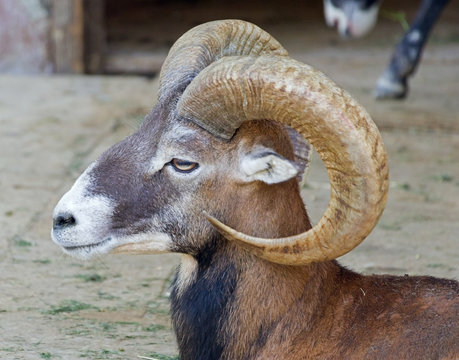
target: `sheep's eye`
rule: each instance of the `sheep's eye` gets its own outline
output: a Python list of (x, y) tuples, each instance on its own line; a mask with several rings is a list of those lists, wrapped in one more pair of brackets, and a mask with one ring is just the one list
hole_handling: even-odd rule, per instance
[(194, 162), (174, 158), (171, 162), (172, 167), (177, 171), (180, 172), (184, 173), (188, 173), (198, 168), (199, 164)]

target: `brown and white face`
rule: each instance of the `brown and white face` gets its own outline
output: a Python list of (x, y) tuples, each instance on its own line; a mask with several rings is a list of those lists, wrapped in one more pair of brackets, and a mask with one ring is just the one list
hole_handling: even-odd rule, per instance
[[(222, 194), (234, 192), (233, 196), (225, 202), (238, 200), (234, 188), (260, 181), (270, 184), (282, 182), (295, 177), (299, 170), (293, 161), (288, 160), (272, 149), (253, 139), (253, 126), (245, 126), (232, 141), (217, 139), (191, 122), (162, 119), (159, 111), (153, 111), (138, 131), (107, 151), (78, 178), (71, 190), (64, 195), (55, 208), (52, 238), (67, 254), (86, 259), (92, 256), (112, 252), (151, 253), (171, 252), (194, 253), (199, 249), (214, 230), (204, 215), (202, 211), (220, 217), (231, 204), (222, 204)], [(244, 133), (251, 137), (252, 142), (245, 139)]]
[[(348, 94), (317, 70), (291, 59), (279, 43), (268, 34), (252, 24), (237, 20), (225, 20), (203, 24), (183, 35), (173, 46), (162, 68), (160, 79), (159, 103), (136, 133), (110, 149), (85, 172), (57, 205), (54, 214), (53, 238), (67, 253), (84, 258), (110, 252), (151, 253), (174, 251), (193, 255), (217, 231), (227, 239), (241, 245), (257, 256), (281, 264), (297, 265), (333, 259), (353, 249), (369, 234), (381, 215), (387, 197), (388, 173), (386, 153), (378, 130), (365, 110)], [(253, 221), (246, 215), (266, 209), (254, 206), (262, 202), (276, 204), (276, 195), (281, 203), (288, 204), (289, 198), (282, 198), (275, 190), (300, 196), (290, 185), (271, 186), (294, 178), (298, 171), (284, 126), (293, 128), (316, 148), (328, 171), (331, 187), (329, 206), (320, 220), (313, 228), (292, 236), (287, 231), (275, 232), (254, 230)], [(268, 217), (263, 212), (257, 219), (277, 219), (275, 206)], [(262, 124), (275, 123), (274, 131), (266, 131)]]

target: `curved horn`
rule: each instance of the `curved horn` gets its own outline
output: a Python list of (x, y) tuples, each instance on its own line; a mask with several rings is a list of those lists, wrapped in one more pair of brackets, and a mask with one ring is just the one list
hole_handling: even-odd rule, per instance
[(255, 25), (241, 20), (223, 20), (205, 23), (190, 30), (180, 37), (171, 48), (161, 70), (158, 96), (159, 100), (177, 92), (181, 93), (199, 72), (210, 64), (225, 56), (242, 55), (258, 55), (271, 53), (281, 56), (288, 56), (287, 51), (269, 34)]
[(363, 241), (376, 224), (385, 206), (388, 187), (388, 167), (385, 149), (378, 130), (368, 114), (348, 93), (338, 87), (323, 74), (309, 66), (288, 58), (269, 56), (252, 57), (244, 56), (221, 59), (202, 71), (186, 89), (177, 106), (180, 115), (193, 121), (214, 134), (229, 140), (242, 122), (257, 119), (276, 120), (297, 130), (313, 145), (323, 160), (328, 172), (331, 188), (329, 205), (319, 222), (307, 232), (290, 237), (275, 239), (256, 238), (236, 231), (208, 216), (213, 225), (226, 237), (238, 242), (259, 256), (273, 262), (295, 265), (333, 259), (346, 253)]

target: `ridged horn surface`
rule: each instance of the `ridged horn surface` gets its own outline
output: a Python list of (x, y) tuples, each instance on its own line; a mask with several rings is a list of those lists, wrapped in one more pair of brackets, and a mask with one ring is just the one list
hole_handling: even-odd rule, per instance
[(224, 58), (204, 69), (189, 85), (178, 102), (177, 109), (180, 115), (196, 123), (216, 136), (229, 139), (244, 121), (264, 119), (274, 120), (294, 128), (313, 145), (323, 160), (328, 172), (331, 188), (329, 205), (319, 222), (307, 232), (285, 238), (271, 239), (259, 238), (240, 233), (208, 215), (209, 220), (227, 238), (239, 243), (260, 257), (276, 263), (297, 265), (337, 258), (357, 246), (372, 230), (382, 213), (386, 202), (388, 186), (388, 169), (386, 153), (379, 131), (365, 110), (345, 91), (341, 89), (322, 73), (309, 66), (289, 58), (274, 56), (242, 56)]
[(178, 39), (172, 47), (162, 67), (160, 75), (160, 84), (158, 94), (159, 100), (166, 98), (171, 94), (180, 94), (199, 72), (210, 64), (225, 56), (242, 55), (258, 55), (270, 53), (281, 56), (288, 56), (287, 51), (269, 34), (255, 25), (241, 20), (223, 20), (205, 23), (190, 30)]

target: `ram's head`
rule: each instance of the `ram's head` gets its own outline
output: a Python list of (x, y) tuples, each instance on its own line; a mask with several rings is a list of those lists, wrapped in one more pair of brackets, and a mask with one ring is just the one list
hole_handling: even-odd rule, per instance
[[(255, 25), (235, 20), (208, 23), (194, 28), (180, 38), (172, 48), (162, 70), (158, 103), (135, 133), (108, 150), (83, 173), (72, 188), (59, 202), (54, 213), (53, 239), (69, 254), (87, 258), (94, 254), (127, 252), (134, 253), (178, 252), (194, 255), (206, 249), (210, 241), (217, 241), (220, 233), (227, 239), (270, 261), (287, 264), (299, 264), (336, 258), (358, 245), (372, 230), (383, 210), (387, 194), (388, 172), (385, 151), (378, 130), (364, 109), (322, 73), (292, 59), (276, 40)], [(331, 193), (329, 205), (320, 221), (312, 228), (297, 228), (295, 217), (307, 217), (304, 207), (279, 221), (279, 217), (298, 197), (298, 186), (295, 179), (300, 168), (295, 161), (286, 126), (294, 129), (313, 145), (325, 163), (331, 183)]]

